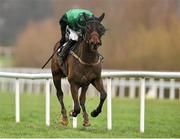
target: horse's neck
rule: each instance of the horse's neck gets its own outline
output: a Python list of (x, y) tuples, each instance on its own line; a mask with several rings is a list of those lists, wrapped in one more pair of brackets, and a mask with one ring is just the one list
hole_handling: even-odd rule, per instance
[(78, 55), (81, 59), (82, 60), (87, 63), (93, 63), (97, 62), (98, 58), (98, 52), (97, 51), (95, 52), (91, 51), (90, 47), (85, 42), (81, 42), (78, 47), (77, 51)]

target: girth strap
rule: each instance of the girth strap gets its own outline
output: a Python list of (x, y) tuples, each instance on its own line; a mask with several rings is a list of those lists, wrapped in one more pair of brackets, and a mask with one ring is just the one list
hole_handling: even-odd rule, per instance
[(89, 66), (94, 66), (100, 64), (103, 59), (103, 56), (99, 54), (98, 57), (98, 61), (94, 63), (87, 63), (83, 61), (80, 57), (71, 50), (70, 49), (70, 54), (76, 58), (81, 64)]

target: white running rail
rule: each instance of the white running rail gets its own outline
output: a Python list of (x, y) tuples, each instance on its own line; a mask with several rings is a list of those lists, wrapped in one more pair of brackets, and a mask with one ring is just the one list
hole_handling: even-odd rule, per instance
[[(112, 110), (111, 96), (112, 90), (111, 83), (111, 79), (114, 78), (130, 77), (139, 78), (140, 80), (141, 87), (140, 92), (140, 132), (143, 133), (145, 125), (144, 126), (145, 117), (144, 119), (145, 111), (145, 88), (146, 78), (175, 79), (180, 79), (180, 72), (161, 72), (141, 71), (112, 71), (110, 72), (102, 72), (102, 76), (103, 78), (107, 78), (107, 129), (110, 130), (112, 129)], [(49, 126), (50, 126), (50, 79), (52, 79), (52, 77), (51, 73), (34, 74), (26, 73), (20, 73), (4, 72), (0, 72), (0, 77), (3, 78), (11, 78), (16, 79), (15, 86), (15, 98), (16, 106), (15, 104), (16, 116), (16, 122), (20, 122), (20, 98), (19, 83), (19, 79), (31, 79), (35, 80), (38, 79), (45, 79), (46, 81), (46, 114), (45, 112), (46, 120), (46, 125)], [(73, 123), (77, 125), (77, 122), (74, 122)], [(78, 120), (74, 118), (75, 121)]]

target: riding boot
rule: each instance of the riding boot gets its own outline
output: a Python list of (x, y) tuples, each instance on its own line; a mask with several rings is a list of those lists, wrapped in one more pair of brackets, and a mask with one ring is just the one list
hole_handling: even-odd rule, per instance
[(68, 54), (69, 50), (71, 46), (71, 42), (65, 42), (67, 43), (63, 44), (60, 54), (59, 53), (60, 59), (60, 65), (62, 65), (64, 63), (65, 59)]

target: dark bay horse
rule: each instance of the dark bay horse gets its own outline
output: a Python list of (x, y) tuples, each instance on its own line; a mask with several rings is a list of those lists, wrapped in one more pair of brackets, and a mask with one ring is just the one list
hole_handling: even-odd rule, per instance
[[(101, 58), (98, 52), (98, 48), (101, 44), (101, 38), (104, 33), (105, 33), (105, 29), (101, 22), (103, 19), (105, 14), (103, 13), (99, 18), (95, 17), (94, 18), (90, 20), (85, 14), (83, 15), (86, 22), (85, 26), (78, 26), (81, 28), (82, 32), (82, 36), (79, 40), (75, 45), (76, 45), (73, 50), (71, 50), (65, 62), (65, 63), (67, 67), (67, 78), (70, 84), (70, 87), (72, 96), (74, 103), (74, 108), (71, 112), (70, 115), (74, 117), (76, 117), (79, 113), (82, 108), (84, 121), (83, 125), (85, 126), (89, 126), (90, 124), (87, 112), (85, 107), (86, 93), (87, 90), (89, 85), (92, 84), (100, 93), (100, 100), (99, 104), (96, 109), (95, 109), (91, 112), (91, 116), (94, 117), (98, 116), (100, 112), (101, 114), (103, 104), (106, 98), (106, 91), (105, 91), (101, 77)], [(61, 78), (66, 77), (62, 71), (59, 64), (59, 57), (57, 53), (53, 56), (51, 63), (51, 68), (53, 77), (53, 81), (56, 88), (58, 100), (59, 100), (61, 107), (61, 113), (62, 115), (61, 124), (66, 125), (68, 124), (68, 121), (66, 109), (64, 105), (63, 98), (63, 92), (61, 88)], [(78, 91), (81, 87), (81, 93), (79, 99), (78, 96)], [(55, 46), (54, 50), (56, 50), (59, 46), (59, 41)]]

